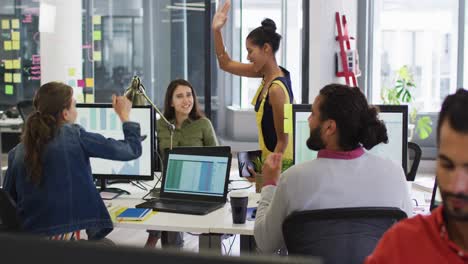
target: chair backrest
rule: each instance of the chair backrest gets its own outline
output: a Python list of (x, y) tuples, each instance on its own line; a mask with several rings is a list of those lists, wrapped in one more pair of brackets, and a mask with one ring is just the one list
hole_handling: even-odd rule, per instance
[(24, 122), (26, 120), (28, 116), (34, 109), (32, 100), (25, 100), (17, 103), (17, 108), (20, 115)]
[(284, 239), (289, 255), (305, 255), (322, 257), (325, 264), (344, 263), (363, 263), (365, 257), (371, 254), (379, 240), (385, 231), (398, 221), (407, 217), (405, 212), (397, 208), (389, 207), (357, 207), (353, 208), (339, 208), (315, 210), (296, 212), (288, 216), (283, 223), (282, 227)]
[(414, 181), (416, 176), (419, 165), (422, 155), (422, 151), (419, 145), (413, 142), (408, 142), (408, 149), (412, 152), (409, 156), (413, 158), (413, 161), (410, 170), (406, 175), (407, 181)]
[(17, 214), (16, 205), (9, 195), (4, 189), (0, 189), (0, 232), (17, 232), (21, 231), (21, 222)]

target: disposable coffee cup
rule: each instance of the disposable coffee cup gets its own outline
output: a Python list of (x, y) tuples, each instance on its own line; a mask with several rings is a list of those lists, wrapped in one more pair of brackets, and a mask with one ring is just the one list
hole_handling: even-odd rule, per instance
[(230, 196), (230, 200), (232, 212), (232, 217), (234, 225), (235, 224), (244, 224), (246, 220), (247, 211), (248, 199), (248, 193), (246, 192), (231, 192)]

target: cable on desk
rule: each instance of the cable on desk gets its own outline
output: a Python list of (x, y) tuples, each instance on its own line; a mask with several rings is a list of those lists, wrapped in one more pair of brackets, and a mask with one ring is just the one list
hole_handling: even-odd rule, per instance
[(230, 182), (238, 181), (241, 181), (249, 183), (249, 185), (245, 187), (234, 188), (228, 189), (228, 192), (239, 190), (249, 189), (254, 186), (253, 183), (248, 182), (243, 180), (234, 180)]
[(144, 184), (143, 186), (141, 182), (137, 181), (130, 181), (130, 185), (131, 184), (137, 187), (142, 190), (147, 191), (149, 190), (144, 186)]
[[(143, 200), (152, 200), (150, 199), (146, 199), (147, 196), (155, 190), (157, 189), (156, 187), (159, 183), (161, 180), (162, 175), (160, 175), (157, 179), (156, 183), (154, 185), (149, 191), (149, 192), (142, 197)], [(165, 172), (164, 171), (164, 164), (161, 158), (161, 156), (157, 148), (156, 151), (156, 157), (157, 155), (161, 165), (161, 173)], [(155, 172), (154, 172), (156, 177), (157, 173)]]
[(234, 235), (233, 242), (232, 240), (231, 244), (229, 248), (229, 251), (227, 255), (230, 256), (231, 254), (232, 247), (236, 239), (237, 235)]

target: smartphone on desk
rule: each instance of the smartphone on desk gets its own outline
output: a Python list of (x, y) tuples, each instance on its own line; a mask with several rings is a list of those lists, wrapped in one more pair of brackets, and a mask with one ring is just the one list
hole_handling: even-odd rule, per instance
[(237, 155), (238, 160), (239, 176), (242, 177), (250, 177), (252, 176), (248, 169), (248, 167), (252, 168), (253, 169), (255, 168), (254, 164), (254, 160), (259, 159), (261, 159), (261, 150), (254, 150), (252, 151), (246, 151), (238, 152)]

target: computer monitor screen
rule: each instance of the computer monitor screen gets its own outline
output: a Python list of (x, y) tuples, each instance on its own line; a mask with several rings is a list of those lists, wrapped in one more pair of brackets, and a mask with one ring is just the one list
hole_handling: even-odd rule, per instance
[(226, 175), (228, 172), (228, 165), (229, 157), (217, 156), (194, 155), (176, 154), (170, 153), (168, 156), (167, 167), (165, 175), (164, 190), (165, 192), (174, 193), (180, 193), (196, 195), (209, 195), (222, 197), (224, 194), (224, 190), (226, 179)]
[[(130, 112), (130, 120), (140, 124), (142, 145), (142, 153), (140, 157), (134, 160), (128, 161), (119, 161), (97, 158), (91, 158), (90, 160), (93, 177), (107, 179), (153, 180), (154, 164), (154, 116), (153, 109), (149, 106), (133, 106)], [(120, 140), (124, 139), (122, 124), (119, 118), (116, 114), (111, 104), (77, 104), (78, 117), (76, 122), (88, 131), (101, 134), (105, 137)]]
[[(387, 132), (389, 140), (388, 144), (382, 143), (372, 148), (369, 152), (394, 160), (396, 163), (401, 164), (406, 173), (407, 159), (407, 126), (408, 110), (406, 105), (375, 105), (380, 109), (379, 118), (385, 122), (387, 128)], [(308, 123), (308, 118), (310, 115), (312, 106), (309, 104), (301, 104), (299, 105), (293, 105), (293, 125), (294, 163), (298, 164), (308, 160), (315, 159), (317, 156), (317, 152), (309, 149), (305, 143), (310, 135), (310, 131)]]

